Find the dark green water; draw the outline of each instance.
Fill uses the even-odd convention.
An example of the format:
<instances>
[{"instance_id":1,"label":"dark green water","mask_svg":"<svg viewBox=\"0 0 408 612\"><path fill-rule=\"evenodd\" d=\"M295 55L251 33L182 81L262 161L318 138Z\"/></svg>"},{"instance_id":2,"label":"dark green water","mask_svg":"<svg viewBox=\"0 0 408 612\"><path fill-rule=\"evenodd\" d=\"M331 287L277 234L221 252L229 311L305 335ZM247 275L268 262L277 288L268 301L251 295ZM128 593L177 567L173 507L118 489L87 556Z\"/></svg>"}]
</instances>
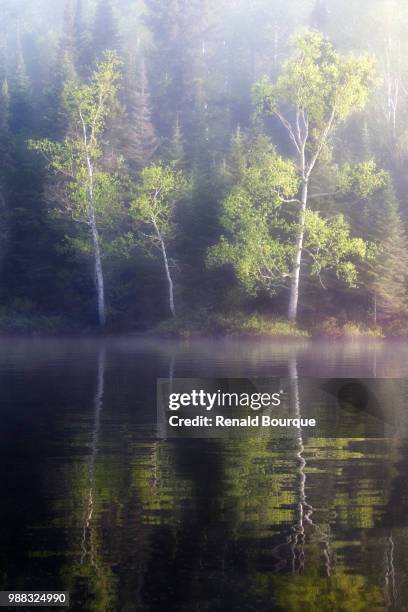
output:
<instances>
[{"instance_id":1,"label":"dark green water","mask_svg":"<svg viewBox=\"0 0 408 612\"><path fill-rule=\"evenodd\" d=\"M306 377L354 377L387 379L408 377L408 345L377 343L328 344L231 341L178 343L116 339L108 341L76 341L2 340L0 346L0 493L0 590L70 590L72 611L209 611L408 610L408 392L388 379L383 381L382 407L387 425L380 437L354 437L352 428L340 437L281 437L274 431L238 438L164 440L156 436L156 378L161 377Z\"/></svg>"}]
</instances>

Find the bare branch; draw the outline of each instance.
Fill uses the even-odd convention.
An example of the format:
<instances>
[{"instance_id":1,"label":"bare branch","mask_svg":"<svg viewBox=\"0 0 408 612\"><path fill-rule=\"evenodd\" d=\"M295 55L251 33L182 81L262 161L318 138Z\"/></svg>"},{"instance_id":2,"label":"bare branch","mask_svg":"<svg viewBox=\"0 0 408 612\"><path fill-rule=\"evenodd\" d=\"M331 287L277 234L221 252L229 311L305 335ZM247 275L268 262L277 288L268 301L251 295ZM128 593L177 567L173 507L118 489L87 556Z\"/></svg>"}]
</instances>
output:
<instances>
[{"instance_id":1,"label":"bare branch","mask_svg":"<svg viewBox=\"0 0 408 612\"><path fill-rule=\"evenodd\" d=\"M292 125L290 123L279 111L275 110L276 115L287 130L291 139L295 146L297 151L301 156L301 149L294 133Z\"/></svg>"}]
</instances>

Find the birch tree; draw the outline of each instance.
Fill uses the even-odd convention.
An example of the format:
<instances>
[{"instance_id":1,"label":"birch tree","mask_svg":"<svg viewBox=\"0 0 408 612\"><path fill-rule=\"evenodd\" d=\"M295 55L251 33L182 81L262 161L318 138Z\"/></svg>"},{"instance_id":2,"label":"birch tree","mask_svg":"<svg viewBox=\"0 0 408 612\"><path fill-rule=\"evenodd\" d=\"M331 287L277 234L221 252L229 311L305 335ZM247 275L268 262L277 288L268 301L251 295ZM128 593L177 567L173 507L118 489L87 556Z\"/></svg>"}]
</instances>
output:
<instances>
[{"instance_id":1,"label":"birch tree","mask_svg":"<svg viewBox=\"0 0 408 612\"><path fill-rule=\"evenodd\" d=\"M89 84L82 85L75 81L68 82L64 89L64 107L71 127L69 135L61 142L53 142L49 140L29 141L30 148L40 152L46 160L50 169L58 176L60 191L60 203L64 212L75 222L86 225L90 235L93 255L99 326L105 326L106 320L105 285L102 258L100 228L112 215L117 204L116 198L118 178L114 173L104 171L103 164L104 143L103 138L109 116L116 104L116 95L120 78L121 61L114 52L107 52L93 74Z\"/></svg>"},{"instance_id":2,"label":"birch tree","mask_svg":"<svg viewBox=\"0 0 408 612\"><path fill-rule=\"evenodd\" d=\"M258 113L264 116L273 115L278 119L286 131L294 150L300 183L298 202L298 226L292 267L288 319L293 322L297 319L301 270L304 252L305 225L310 199L310 185L313 173L322 154L329 146L336 128L353 113L363 108L367 99L374 72L373 60L369 56L353 57L341 57L320 33L309 31L296 37L293 42L294 54L285 64L281 75L274 84L266 77L257 83L254 89L254 95Z\"/></svg>"},{"instance_id":3,"label":"birch tree","mask_svg":"<svg viewBox=\"0 0 408 612\"><path fill-rule=\"evenodd\" d=\"M174 284L172 274L172 265L168 253L169 242L175 237L175 206L180 199L185 187L185 180L181 172L170 166L155 164L145 168L141 173L139 182L136 188L136 194L130 209L131 215L138 229L142 241L148 246L158 251L161 255L168 285L168 292L169 308L172 316L176 317L176 311L174 295Z\"/></svg>"},{"instance_id":4,"label":"birch tree","mask_svg":"<svg viewBox=\"0 0 408 612\"><path fill-rule=\"evenodd\" d=\"M297 231L297 223L291 220L290 207L295 202L300 182L295 163L279 156L265 138L260 138L249 152L241 177L222 204L222 214L220 220L224 233L217 244L209 249L207 262L210 266L231 265L237 277L249 294L255 295L261 290L273 295L279 290L287 288L287 280L291 278L291 268L293 264L293 239ZM305 210L303 248L305 252L304 264L310 276L318 278L323 286L322 274L330 270L349 287L356 286L358 274L357 263L364 259L366 254L366 244L361 238L352 236L350 227L343 215L337 213L328 220L316 211Z\"/></svg>"}]
</instances>

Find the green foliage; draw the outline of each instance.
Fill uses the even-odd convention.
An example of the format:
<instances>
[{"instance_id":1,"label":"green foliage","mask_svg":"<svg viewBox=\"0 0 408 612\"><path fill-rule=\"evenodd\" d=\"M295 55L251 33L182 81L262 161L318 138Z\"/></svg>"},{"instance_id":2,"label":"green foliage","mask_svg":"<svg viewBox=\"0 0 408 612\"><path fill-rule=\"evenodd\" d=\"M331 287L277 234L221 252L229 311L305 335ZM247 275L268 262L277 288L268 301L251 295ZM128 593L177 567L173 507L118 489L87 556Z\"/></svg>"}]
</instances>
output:
<instances>
[{"instance_id":1,"label":"green foliage","mask_svg":"<svg viewBox=\"0 0 408 612\"><path fill-rule=\"evenodd\" d=\"M4 334L31 335L41 334L42 335L55 335L70 332L77 332L82 329L73 321L58 315L39 312L35 304L27 300L15 299L11 304L0 308L0 333Z\"/></svg>"},{"instance_id":2,"label":"green foliage","mask_svg":"<svg viewBox=\"0 0 408 612\"><path fill-rule=\"evenodd\" d=\"M207 261L209 266L231 264L238 278L249 293L256 293L261 289L274 293L285 286L285 281L290 275L294 251L294 239L297 227L290 214L299 185L296 168L293 163L282 158L262 139L257 144L239 183L223 203L221 222L227 234L221 236L219 243L209 250ZM349 287L357 284L357 269L354 261L366 257L366 245L362 238L352 238L349 225L341 214L326 220L320 213L308 210L305 214L305 235L304 246L310 274L319 277L324 270L333 270Z\"/></svg>"},{"instance_id":3,"label":"green foliage","mask_svg":"<svg viewBox=\"0 0 408 612\"><path fill-rule=\"evenodd\" d=\"M98 137L105 128L107 120L116 104L116 97L121 76L122 61L114 51L105 51L103 59L98 62L89 84L85 85L72 81L68 82L64 89L64 104L78 129L82 131L86 129L89 135L89 146L96 146Z\"/></svg>"},{"instance_id":4,"label":"green foliage","mask_svg":"<svg viewBox=\"0 0 408 612\"><path fill-rule=\"evenodd\" d=\"M407 219L405 157L407 93L404 84L408 48L404 38L408 13L400 2L377 1L369 8L345 6L338 0L328 3L311 0L255 0L249 9L245 2L153 0L66 0L48 5L46 0L39 0L37 9L7 0L3 17L3 38L0 47L0 162L0 262L5 273L2 285L3 299L30 292L42 303L63 302L66 286L85 303L91 297L76 290L87 285L78 270L93 253L91 223L97 227L110 298L120 294L124 324L147 325L157 300L156 284L151 281L154 265L145 255L160 244L152 218L178 264L178 292L190 309L202 302L209 308L224 308L230 294L229 309L264 306L264 300L280 314L284 310L288 287L296 269L294 257L298 236L304 232L300 268L300 310L305 317L318 305L323 318L341 311L355 319L374 316L375 307L382 326L402 324L406 314L405 235ZM180 170L193 178L191 191L175 189L166 200L149 201L138 174L147 164ZM380 201L389 179L395 187L395 205ZM26 141L45 158L51 172L46 175L40 159L26 152ZM251 126L251 87L257 115L267 121ZM305 181L308 187L305 216L300 202ZM53 276L61 294L46 295ZM273 134L274 147L258 134L261 129ZM297 139L298 149L290 160L290 147ZM322 31L303 30L312 23ZM41 232L41 249L33 238ZM130 189L129 175L138 186ZM121 46L123 62L115 52ZM93 167L90 181L88 157Z\"/></svg>"},{"instance_id":5,"label":"green foliage","mask_svg":"<svg viewBox=\"0 0 408 612\"><path fill-rule=\"evenodd\" d=\"M382 329L377 327L373 328L369 328L357 323L349 322L344 325L342 330L344 338L375 338L380 339L384 337Z\"/></svg>"},{"instance_id":6,"label":"green foliage","mask_svg":"<svg viewBox=\"0 0 408 612\"><path fill-rule=\"evenodd\" d=\"M127 102L126 125L124 126L123 145L123 152L128 164L134 169L141 169L150 162L158 147L158 141L152 119L152 113L145 60L142 59L139 66L136 67L135 62L131 62L126 81L127 89Z\"/></svg>"},{"instance_id":7,"label":"green foliage","mask_svg":"<svg viewBox=\"0 0 408 612\"><path fill-rule=\"evenodd\" d=\"M113 10L111 0L98 0L93 27L91 51L92 49L92 56L98 60L99 60L105 51L109 50L119 50L120 44L116 21Z\"/></svg>"},{"instance_id":8,"label":"green foliage","mask_svg":"<svg viewBox=\"0 0 408 612\"><path fill-rule=\"evenodd\" d=\"M191 337L214 336L238 336L261 337L290 338L307 338L309 333L290 323L286 320L258 314L249 315L241 312L230 314L216 314L198 310L193 312L188 312L183 316L163 321L150 332L154 335L173 336L186 338Z\"/></svg>"},{"instance_id":9,"label":"green foliage","mask_svg":"<svg viewBox=\"0 0 408 612\"><path fill-rule=\"evenodd\" d=\"M309 336L306 331L298 328L293 324L283 319L276 319L264 315L254 314L250 316L238 313L234 315L218 315L210 319L214 328L226 334L232 335L253 336L268 336L282 338L305 338Z\"/></svg>"},{"instance_id":10,"label":"green foliage","mask_svg":"<svg viewBox=\"0 0 408 612\"><path fill-rule=\"evenodd\" d=\"M285 63L283 73L274 85L265 77L254 87L254 94L257 111L263 115L275 113L280 102L284 102L306 114L309 122L309 127L315 140L318 140L332 114L335 121L343 121L353 112L364 107L370 87L373 82L374 66L374 58L367 56L342 58L320 32L308 31L293 38L294 56Z\"/></svg>"},{"instance_id":11,"label":"green foliage","mask_svg":"<svg viewBox=\"0 0 408 612\"><path fill-rule=\"evenodd\" d=\"M375 326L369 327L359 322L349 321L343 324L342 324L334 317L328 317L313 328L313 336L318 337L323 337L333 339L358 339L362 338L373 339L380 339L384 338L384 332L382 328Z\"/></svg>"},{"instance_id":12,"label":"green foliage","mask_svg":"<svg viewBox=\"0 0 408 612\"><path fill-rule=\"evenodd\" d=\"M352 259L363 260L366 256L367 246L363 239L351 237L349 225L341 214L329 220L322 218L319 213L307 209L305 223L305 249L307 254L311 259L311 275L318 276L325 270L334 270L339 277L350 287L357 286L358 269Z\"/></svg>"},{"instance_id":13,"label":"green foliage","mask_svg":"<svg viewBox=\"0 0 408 612\"><path fill-rule=\"evenodd\" d=\"M118 160L115 172L105 170L101 164L103 153L103 141L101 137L106 127L107 121L115 105L120 73L121 61L115 53L109 51L92 76L90 84L83 85L75 81L68 82L64 89L64 105L69 116L72 133L61 142L53 142L47 139L37 141L29 140L29 146L32 150L40 152L46 160L50 168L59 178L58 200L63 210L75 221L90 225L94 218L97 224L113 229L121 213L121 182L120 178L121 160Z\"/></svg>"},{"instance_id":14,"label":"green foliage","mask_svg":"<svg viewBox=\"0 0 408 612\"><path fill-rule=\"evenodd\" d=\"M221 236L219 244L209 249L207 260L209 266L232 264L239 279L249 293L255 293L262 287L273 293L288 273L288 269L293 251L291 243L279 238L279 234L285 233L286 221L280 213L284 198L291 198L297 192L298 182L295 166L278 155L267 141L262 139L257 141L253 150L252 157L242 175L241 181L232 190L230 194L223 202L221 223L228 236Z\"/></svg>"},{"instance_id":15,"label":"green foliage","mask_svg":"<svg viewBox=\"0 0 408 612\"><path fill-rule=\"evenodd\" d=\"M347 163L342 167L339 177L339 191L346 194L354 193L361 198L366 198L386 185L390 177L387 172L378 168L374 160L371 159L354 165Z\"/></svg>"},{"instance_id":16,"label":"green foliage","mask_svg":"<svg viewBox=\"0 0 408 612\"><path fill-rule=\"evenodd\" d=\"M134 222L151 228L151 232L143 236L155 244L159 236L167 240L174 236L175 230L175 223L174 219L175 207L185 191L187 184L182 172L171 166L166 166L158 164L152 164L142 170L139 181L135 188L135 195L130 207L130 215Z\"/></svg>"},{"instance_id":17,"label":"green foliage","mask_svg":"<svg viewBox=\"0 0 408 612\"><path fill-rule=\"evenodd\" d=\"M366 265L366 285L374 302L375 315L382 324L389 324L394 320L408 318L408 243L406 234L392 186L389 182L369 204L367 225L375 247Z\"/></svg>"}]
</instances>

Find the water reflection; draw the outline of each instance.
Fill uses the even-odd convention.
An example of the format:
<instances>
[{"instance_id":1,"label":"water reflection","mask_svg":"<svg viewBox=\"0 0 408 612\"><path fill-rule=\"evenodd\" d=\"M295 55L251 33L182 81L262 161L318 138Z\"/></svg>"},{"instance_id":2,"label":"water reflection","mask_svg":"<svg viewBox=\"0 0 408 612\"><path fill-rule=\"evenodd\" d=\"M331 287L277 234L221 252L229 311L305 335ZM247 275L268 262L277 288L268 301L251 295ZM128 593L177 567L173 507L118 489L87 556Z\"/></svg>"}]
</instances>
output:
<instances>
[{"instance_id":1,"label":"water reflection","mask_svg":"<svg viewBox=\"0 0 408 612\"><path fill-rule=\"evenodd\" d=\"M109 341L60 342L5 341L0 349L0 400L3 415L0 448L3 469L0 484L4 495L0 509L0 578L3 588L42 588L46 585L70 590L74 610L122 611L293 610L404 610L408 594L408 489L407 384L398 386L385 378L408 375L408 347L383 343L341 345L275 344L264 342L147 342L113 339ZM257 377L289 375L290 414L300 418L319 400L301 384L304 376L378 377L377 399L387 419L382 437L368 437L360 426L352 438L342 424L338 437L313 437L303 428L284 438L266 429L256 435L210 439L161 439L157 437L155 381L159 377Z\"/></svg>"},{"instance_id":2,"label":"water reflection","mask_svg":"<svg viewBox=\"0 0 408 612\"><path fill-rule=\"evenodd\" d=\"M89 490L84 523L81 547L82 548L81 563L84 563L86 556L89 555L91 564L95 566L95 541L92 535L91 525L94 511L95 501L95 464L98 451L101 422L101 415L103 408L103 400L105 380L105 361L106 351L105 347L101 347L98 351L97 358L97 380L96 391L94 401L94 420L92 432L91 450L89 458L89 467L88 472Z\"/></svg>"}]
</instances>

